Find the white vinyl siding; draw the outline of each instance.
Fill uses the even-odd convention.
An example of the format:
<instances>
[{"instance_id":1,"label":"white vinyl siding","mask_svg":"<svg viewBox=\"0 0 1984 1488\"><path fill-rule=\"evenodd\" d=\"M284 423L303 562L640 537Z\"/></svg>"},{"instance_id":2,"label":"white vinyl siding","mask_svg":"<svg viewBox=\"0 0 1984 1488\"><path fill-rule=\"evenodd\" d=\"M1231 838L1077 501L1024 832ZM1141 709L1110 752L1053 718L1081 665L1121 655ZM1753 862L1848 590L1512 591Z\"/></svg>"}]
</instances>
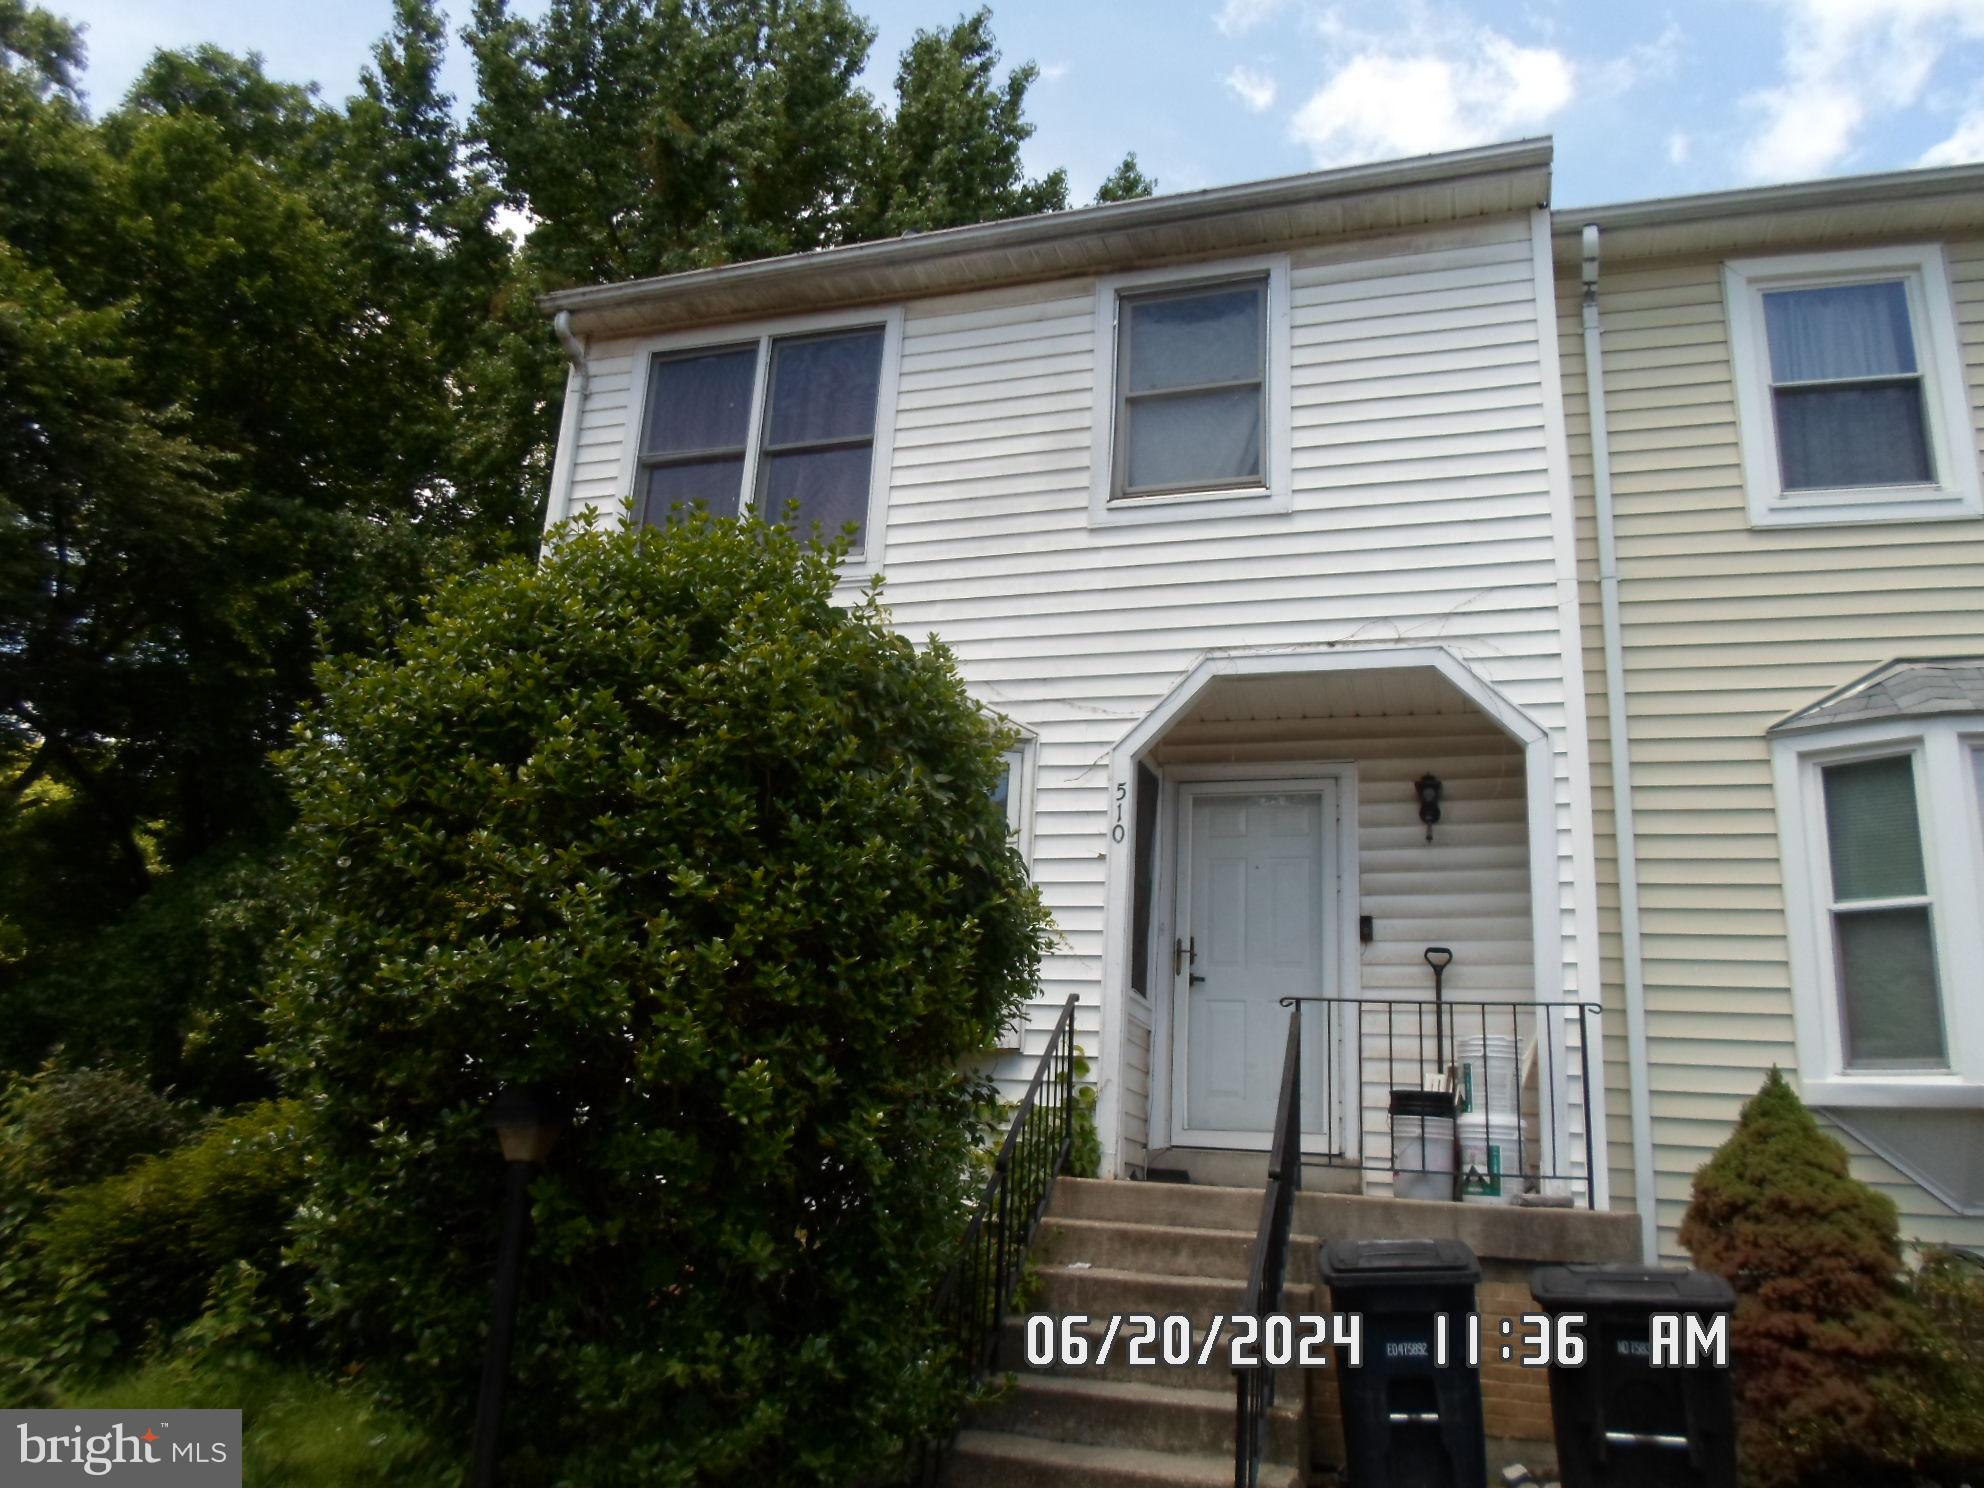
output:
<instances>
[{"instance_id":1,"label":"white vinyl siding","mask_svg":"<svg viewBox=\"0 0 1984 1488\"><path fill-rule=\"evenodd\" d=\"M1600 285L1639 851L1658 1221L1669 1254L1695 1171L1721 1142L1771 1066L1796 1067L1782 871L1766 728L1791 711L1895 657L1975 652L1984 605L1984 524L1960 521L1754 530L1747 504L1720 262L1705 259L1606 264ZM1560 266L1559 325L1577 514L1597 832L1604 1000L1612 1010L1622 1002L1615 865L1577 265ZM1965 453L1975 462L1982 428L1976 393L1984 376L1984 244L1965 239L1945 244L1971 410ZM1849 1136L1855 1170L1901 1206L1904 1237L1979 1243L1983 1234ZM1631 1196L1623 1023L1610 1016L1606 1046L1614 1193Z\"/></svg>"},{"instance_id":2,"label":"white vinyl siding","mask_svg":"<svg viewBox=\"0 0 1984 1488\"><path fill-rule=\"evenodd\" d=\"M885 507L886 601L902 634L945 640L974 696L1034 737L1031 868L1062 936L1046 959L1032 1016L996 1071L1007 1098L1017 1096L1067 995L1078 994L1077 1040L1097 1075L1102 1071L1104 894L1110 843L1109 753L1211 651L1236 647L1444 646L1550 733L1556 840L1547 846L1559 901L1557 955L1537 967L1526 928L1477 936L1429 907L1421 928L1469 952L1468 974L1552 992L1577 989L1572 760L1569 734L1547 384L1531 212L1504 217L1299 249L1288 255L1290 378L1269 412L1289 425L1289 508L1093 525L1098 280L1086 277L914 301L905 310ZM580 417L586 442L573 486L574 506L610 507L622 497L612 477L625 427L629 342L595 345L593 390ZM1104 1092L1122 1107L1123 1160L1134 1152L1144 1090ZM1430 766L1415 760L1399 803L1410 836L1418 824L1409 781ZM1490 890L1496 925L1519 912L1509 890ZM1402 961L1369 987L1419 986ZM1134 1019L1123 1051L1126 1088L1136 1075Z\"/></svg>"},{"instance_id":3,"label":"white vinyl siding","mask_svg":"<svg viewBox=\"0 0 1984 1488\"><path fill-rule=\"evenodd\" d=\"M1517 219L1295 254L1291 265L1293 510L1281 516L1197 515L1187 522L1089 526L1096 289L1087 281L912 303L905 328L888 519L887 601L906 635L937 633L951 646L974 694L1038 735L1033 870L1064 938L1046 964L1029 1053L1069 990L1081 993L1081 1039L1092 1058L1098 1049L1110 749L1211 649L1284 645L1446 645L1556 735L1563 960L1539 980L1574 983L1569 768L1530 221Z\"/></svg>"}]
</instances>

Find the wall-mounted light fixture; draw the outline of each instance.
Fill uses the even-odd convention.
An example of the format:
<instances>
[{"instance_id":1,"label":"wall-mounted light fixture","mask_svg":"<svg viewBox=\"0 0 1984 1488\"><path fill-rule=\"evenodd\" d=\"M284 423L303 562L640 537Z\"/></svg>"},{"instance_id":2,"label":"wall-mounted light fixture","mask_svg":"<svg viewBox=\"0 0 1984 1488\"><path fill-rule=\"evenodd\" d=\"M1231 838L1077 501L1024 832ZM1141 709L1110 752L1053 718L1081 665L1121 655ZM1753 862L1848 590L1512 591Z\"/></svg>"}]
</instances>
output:
<instances>
[{"instance_id":1,"label":"wall-mounted light fixture","mask_svg":"<svg viewBox=\"0 0 1984 1488\"><path fill-rule=\"evenodd\" d=\"M1419 817L1426 826L1426 840L1430 842L1433 835L1432 828L1441 818L1441 800L1443 792L1442 782L1430 772L1417 779L1415 787L1419 803Z\"/></svg>"}]
</instances>

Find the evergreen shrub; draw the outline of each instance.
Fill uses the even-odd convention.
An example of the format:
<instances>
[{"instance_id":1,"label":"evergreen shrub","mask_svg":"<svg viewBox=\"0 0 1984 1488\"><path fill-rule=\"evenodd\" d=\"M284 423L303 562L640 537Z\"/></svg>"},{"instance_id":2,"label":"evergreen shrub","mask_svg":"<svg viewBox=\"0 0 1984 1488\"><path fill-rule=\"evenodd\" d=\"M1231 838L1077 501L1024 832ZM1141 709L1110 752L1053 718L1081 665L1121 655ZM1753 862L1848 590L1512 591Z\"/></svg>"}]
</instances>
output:
<instances>
[{"instance_id":1,"label":"evergreen shrub","mask_svg":"<svg viewBox=\"0 0 1984 1488\"><path fill-rule=\"evenodd\" d=\"M1965 1423L1945 1341L1915 1298L1904 1265L1893 1201L1850 1175L1845 1149L1822 1128L1775 1068L1745 1107L1730 1138L1697 1173L1679 1238L1700 1267L1727 1278L1738 1295L1730 1335L1742 1463L1746 1480L1764 1487L1914 1483L1984 1446L1976 1422Z\"/></svg>"},{"instance_id":2,"label":"evergreen shrub","mask_svg":"<svg viewBox=\"0 0 1984 1488\"><path fill-rule=\"evenodd\" d=\"M894 635L877 602L836 603L837 556L763 522L696 518L662 530L561 529L540 564L507 562L447 584L382 657L333 664L288 768L300 815L289 887L310 912L291 934L271 1019L288 1088L313 1111L320 1138L297 1249L316 1273L310 1307L330 1340L421 1416L465 1435L483 1348L503 1177L482 1113L507 1084L553 1091L571 1121L531 1188L534 1221L504 1433L506 1483L842 1482L876 1473L949 1409L927 1299L958 1244L980 1087L962 1072L1032 990L1049 926L992 798L1003 739L965 692L948 652Z\"/></svg>"}]
</instances>

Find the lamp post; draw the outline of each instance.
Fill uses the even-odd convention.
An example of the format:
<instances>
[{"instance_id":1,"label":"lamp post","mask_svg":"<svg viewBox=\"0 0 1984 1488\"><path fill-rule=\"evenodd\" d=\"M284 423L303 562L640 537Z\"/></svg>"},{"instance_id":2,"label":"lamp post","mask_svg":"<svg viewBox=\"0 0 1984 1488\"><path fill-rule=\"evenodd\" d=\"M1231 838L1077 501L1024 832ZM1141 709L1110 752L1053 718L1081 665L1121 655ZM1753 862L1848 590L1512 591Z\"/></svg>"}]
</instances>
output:
<instances>
[{"instance_id":1,"label":"lamp post","mask_svg":"<svg viewBox=\"0 0 1984 1488\"><path fill-rule=\"evenodd\" d=\"M528 1214L528 1189L533 1170L545 1160L563 1125L543 1097L525 1088L506 1087L491 1105L486 1119L497 1135L506 1169L503 1229L496 1274L491 1325L478 1403L471 1481L472 1488L495 1488L502 1398L509 1368Z\"/></svg>"}]
</instances>

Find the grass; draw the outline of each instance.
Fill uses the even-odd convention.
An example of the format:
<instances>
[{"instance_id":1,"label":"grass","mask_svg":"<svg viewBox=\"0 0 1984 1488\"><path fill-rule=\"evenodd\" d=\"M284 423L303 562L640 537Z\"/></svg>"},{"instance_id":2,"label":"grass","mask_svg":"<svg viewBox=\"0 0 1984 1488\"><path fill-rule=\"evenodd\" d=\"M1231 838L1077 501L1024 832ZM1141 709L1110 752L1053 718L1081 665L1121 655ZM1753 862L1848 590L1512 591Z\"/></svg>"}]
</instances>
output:
<instances>
[{"instance_id":1,"label":"grass","mask_svg":"<svg viewBox=\"0 0 1984 1488\"><path fill-rule=\"evenodd\" d=\"M150 1364L92 1387L63 1390L55 1405L70 1408L240 1408L243 1413L243 1488L454 1488L460 1482L467 1443L438 1443L409 1418L382 1405L355 1383L335 1383L306 1371L261 1361L227 1366L172 1361Z\"/></svg>"}]
</instances>

